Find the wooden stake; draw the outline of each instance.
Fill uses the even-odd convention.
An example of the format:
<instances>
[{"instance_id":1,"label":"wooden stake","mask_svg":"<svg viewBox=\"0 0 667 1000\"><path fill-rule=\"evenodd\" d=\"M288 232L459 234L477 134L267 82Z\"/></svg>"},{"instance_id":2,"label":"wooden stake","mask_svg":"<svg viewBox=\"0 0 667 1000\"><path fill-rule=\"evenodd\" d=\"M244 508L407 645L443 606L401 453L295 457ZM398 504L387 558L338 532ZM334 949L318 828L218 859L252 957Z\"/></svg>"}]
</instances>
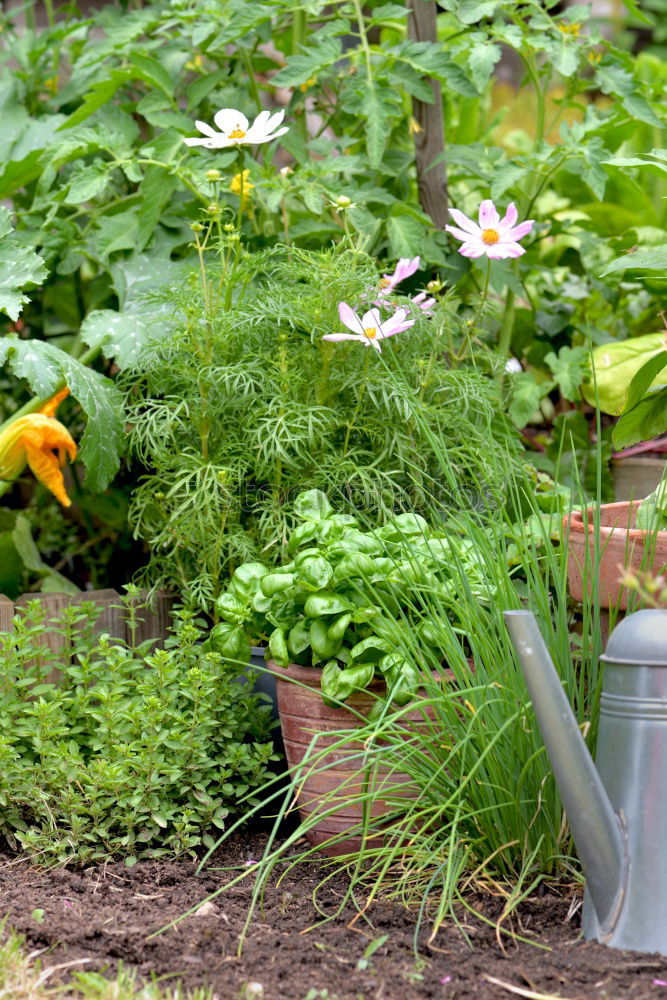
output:
<instances>
[{"instance_id":1,"label":"wooden stake","mask_svg":"<svg viewBox=\"0 0 667 1000\"><path fill-rule=\"evenodd\" d=\"M441 87L439 81L429 80L435 101L431 104L423 102L413 97L413 116L419 128L414 135L416 166L420 204L424 211L429 214L435 226L442 229L449 220L447 209L447 179L444 158L432 166L436 158L443 156L445 149L445 139ZM408 34L411 40L423 42L437 42L437 6L435 0L408 0Z\"/></svg>"}]
</instances>

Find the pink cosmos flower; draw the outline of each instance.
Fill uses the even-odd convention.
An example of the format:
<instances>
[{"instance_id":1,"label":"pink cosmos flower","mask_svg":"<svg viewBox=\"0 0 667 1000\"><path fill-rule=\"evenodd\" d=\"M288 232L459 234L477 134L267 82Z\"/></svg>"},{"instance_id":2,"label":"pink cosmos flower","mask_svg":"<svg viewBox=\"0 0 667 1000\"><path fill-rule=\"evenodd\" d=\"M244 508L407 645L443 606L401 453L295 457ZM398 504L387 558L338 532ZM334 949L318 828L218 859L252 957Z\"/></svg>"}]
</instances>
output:
<instances>
[{"instance_id":1,"label":"pink cosmos flower","mask_svg":"<svg viewBox=\"0 0 667 1000\"><path fill-rule=\"evenodd\" d=\"M431 311L436 304L435 298L427 296L427 291L423 291L412 298L411 302L425 312Z\"/></svg>"},{"instance_id":2,"label":"pink cosmos flower","mask_svg":"<svg viewBox=\"0 0 667 1000\"><path fill-rule=\"evenodd\" d=\"M420 257L418 256L412 259L404 258L400 258L392 275L384 274L380 282L380 296L389 294L397 285L417 271L420 265Z\"/></svg>"},{"instance_id":3,"label":"pink cosmos flower","mask_svg":"<svg viewBox=\"0 0 667 1000\"><path fill-rule=\"evenodd\" d=\"M342 322L353 333L337 333L325 335L323 339L336 342L347 340L360 341L367 347L371 346L381 353L380 341L405 330L414 325L415 320L407 320L407 312L403 309L398 309L393 316L383 322L378 309L374 308L368 311L360 318L347 303L340 302L338 308L340 318Z\"/></svg>"},{"instance_id":4,"label":"pink cosmos flower","mask_svg":"<svg viewBox=\"0 0 667 1000\"><path fill-rule=\"evenodd\" d=\"M525 249L517 242L530 233L534 224L534 220L528 220L516 225L518 214L514 203L510 203L502 221L492 199L482 201L479 211L479 226L463 213L455 209L448 209L459 228L449 225L444 228L462 242L459 251L464 257L477 258L485 255L491 259L515 258L525 254Z\"/></svg>"}]
</instances>

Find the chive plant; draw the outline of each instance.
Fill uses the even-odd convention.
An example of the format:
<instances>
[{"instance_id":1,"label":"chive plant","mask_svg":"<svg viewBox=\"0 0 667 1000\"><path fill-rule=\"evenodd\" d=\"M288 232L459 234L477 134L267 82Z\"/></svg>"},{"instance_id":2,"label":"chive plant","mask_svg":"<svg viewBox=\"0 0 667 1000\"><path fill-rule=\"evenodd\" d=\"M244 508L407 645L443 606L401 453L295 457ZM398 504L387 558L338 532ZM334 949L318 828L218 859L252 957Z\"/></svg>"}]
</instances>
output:
<instances>
[{"instance_id":1,"label":"chive plant","mask_svg":"<svg viewBox=\"0 0 667 1000\"><path fill-rule=\"evenodd\" d=\"M502 616L503 610L528 607L535 613L585 736L592 742L595 736L600 682L598 658L601 651L599 621L595 605L588 601L577 615L567 601L565 532L562 526L562 497L555 493L544 502L536 498L530 469L517 476L510 458L504 465L506 492L491 508L485 482L478 483L478 497L488 496L486 510L462 506L443 511L441 500L432 499L431 520L439 520L453 536L471 541L487 576L484 594L471 585L464 561L454 558L449 570L458 582L455 609L436 592L420 594L419 603L396 615L396 652L423 675L420 696L404 707L384 703L361 730L338 732L334 746L319 749L314 735L309 756L291 774L296 788L307 774L328 770L333 757L357 758L358 769L286 838L277 839L281 820L296 807L291 794L266 786L263 809L273 806L278 817L263 859L256 869L255 900L259 905L268 880L287 864L302 864L322 857L315 848L302 849L302 837L318 820L339 809L346 794L363 809L359 823L325 845L350 836L362 837L362 850L331 860L331 875L344 868L350 876L349 889L337 912L363 898L363 908L380 893L419 909L420 921L429 918L435 932L472 885L494 882L505 885L508 912L539 880L579 877L558 792ZM438 648L421 643L413 624L416 614L438 631ZM380 797L388 804L387 814L372 817L371 804ZM406 536L402 559L410 558L411 542ZM444 683L438 679L445 667L450 673Z\"/></svg>"},{"instance_id":2,"label":"chive plant","mask_svg":"<svg viewBox=\"0 0 667 1000\"><path fill-rule=\"evenodd\" d=\"M466 889L481 884L500 886L507 900L501 921L540 880L580 877L565 817L520 669L504 625L503 610L529 608L535 614L585 737L594 745L601 679L598 662L602 647L595 575L590 596L576 609L569 601L567 587L567 532L563 517L574 501L584 504L583 490L548 489L530 465L518 470L511 452L491 451L462 489L437 424L425 424L416 393L402 393L410 413L426 440L434 474L417 476L424 515L455 537L471 543L487 579L483 591L472 585L466 562L456 557L454 545L449 569L457 600L443 600L439 590L421 593L415 606L382 610L396 617L396 652L422 676L421 691L411 704L398 708L388 698L359 731L339 731L335 745L319 749L314 735L310 756L293 771L293 784L297 788L306 771L327 770L334 755L356 755L359 771L349 779L350 798L363 807L360 822L343 835L361 837L362 849L331 860L331 869L314 892L314 900L341 866L349 875L349 887L336 912L353 902L363 913L377 895L390 896L419 909L418 928L428 918L434 935L447 916L457 917L455 904L468 905ZM311 814L285 839L278 840L281 819L294 807L293 797L267 785L263 806L274 805L278 817L263 858L255 870L254 902L259 905L270 877L288 866L322 858L315 848L303 849L301 837L320 817L339 808L345 788L323 797L317 814ZM418 614L439 634L437 648L423 643L413 622ZM387 814L373 817L370 805L380 796L389 806ZM406 535L400 561L415 557L414 541ZM344 496L331 490L333 506L346 513ZM374 511L365 514L370 528L378 522ZM385 367L385 378L395 387L394 374ZM384 604L380 586L376 596L379 607ZM421 714L417 726L406 717ZM599 561L599 539L592 560ZM444 683L436 677L450 671Z\"/></svg>"}]
</instances>

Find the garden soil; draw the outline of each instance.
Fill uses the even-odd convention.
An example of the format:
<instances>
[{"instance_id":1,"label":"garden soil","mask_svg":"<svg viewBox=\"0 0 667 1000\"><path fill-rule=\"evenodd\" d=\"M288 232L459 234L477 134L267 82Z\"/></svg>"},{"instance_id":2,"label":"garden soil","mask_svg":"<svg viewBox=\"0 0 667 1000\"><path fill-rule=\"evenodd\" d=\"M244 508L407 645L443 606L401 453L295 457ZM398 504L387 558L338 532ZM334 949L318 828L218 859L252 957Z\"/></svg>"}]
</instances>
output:
<instances>
[{"instance_id":1,"label":"garden soil","mask_svg":"<svg viewBox=\"0 0 667 1000\"><path fill-rule=\"evenodd\" d=\"M162 935L148 939L148 935L188 910L231 878L230 870L196 873L196 865L188 861L144 861L130 868L119 862L77 870L39 869L9 854L0 857L0 911L25 936L29 949L47 949L40 960L46 966L86 959L76 969L114 972L119 962L137 969L142 977L160 976L164 986L179 979L187 988L210 984L219 1000L307 1000L410 1000L423 997L450 1000L556 996L573 1000L639 1000L667 996L667 958L619 951L580 940L578 889L547 890L526 900L506 927L535 943L522 943L505 936L501 949L494 927L462 910L459 915L469 940L451 923L430 944L426 929L419 936L417 960L412 949L416 915L388 901L376 902L350 926L355 909L318 926L311 893L328 869L321 862L301 866L267 889L263 912L255 914L241 958L236 950L252 893L253 874ZM265 833L233 837L210 863L239 870L263 854ZM335 911L345 890L346 880L338 875L318 894L324 913ZM470 899L493 924L502 910L502 899L489 893ZM363 959L369 944L387 936L374 953Z\"/></svg>"}]
</instances>

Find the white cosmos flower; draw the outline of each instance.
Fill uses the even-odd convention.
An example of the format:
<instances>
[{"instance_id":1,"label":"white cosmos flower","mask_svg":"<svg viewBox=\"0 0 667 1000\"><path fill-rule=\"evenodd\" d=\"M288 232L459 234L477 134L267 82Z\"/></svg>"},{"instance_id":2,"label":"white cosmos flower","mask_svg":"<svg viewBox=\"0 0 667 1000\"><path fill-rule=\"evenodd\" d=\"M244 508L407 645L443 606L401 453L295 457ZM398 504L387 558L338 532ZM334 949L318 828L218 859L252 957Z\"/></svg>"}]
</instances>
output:
<instances>
[{"instance_id":1,"label":"white cosmos flower","mask_svg":"<svg viewBox=\"0 0 667 1000\"><path fill-rule=\"evenodd\" d=\"M479 225L458 210L449 208L449 212L459 228L447 224L444 228L462 242L458 252L465 257L478 258L485 255L492 259L515 258L524 254L525 250L518 241L530 233L534 224L534 220L528 220L516 225L518 214L515 204L511 202L502 221L492 200L488 199L481 203L479 211Z\"/></svg>"},{"instance_id":2,"label":"white cosmos flower","mask_svg":"<svg viewBox=\"0 0 667 1000\"><path fill-rule=\"evenodd\" d=\"M522 365L518 359L514 357L510 357L506 362L505 367L505 372L511 374L517 374L523 371Z\"/></svg>"},{"instance_id":3,"label":"white cosmos flower","mask_svg":"<svg viewBox=\"0 0 667 1000\"><path fill-rule=\"evenodd\" d=\"M340 341L349 340L362 342L366 348L371 346L381 353L380 341L405 330L414 325L415 320L407 320L407 312L403 309L398 309L393 316L382 322L379 310L375 308L368 311L360 318L347 303L340 302L338 308L340 318L342 322L353 333L337 333L325 335L322 339L330 341Z\"/></svg>"},{"instance_id":4,"label":"white cosmos flower","mask_svg":"<svg viewBox=\"0 0 667 1000\"><path fill-rule=\"evenodd\" d=\"M251 125L243 113L235 109L225 108L215 113L214 120L219 132L203 121L196 121L195 125L204 137L184 138L184 142L190 146L203 146L210 149L217 149L249 144L259 144L271 141L288 131L288 126L278 128L283 120L285 111L281 110L273 114L265 109L259 114Z\"/></svg>"}]
</instances>

